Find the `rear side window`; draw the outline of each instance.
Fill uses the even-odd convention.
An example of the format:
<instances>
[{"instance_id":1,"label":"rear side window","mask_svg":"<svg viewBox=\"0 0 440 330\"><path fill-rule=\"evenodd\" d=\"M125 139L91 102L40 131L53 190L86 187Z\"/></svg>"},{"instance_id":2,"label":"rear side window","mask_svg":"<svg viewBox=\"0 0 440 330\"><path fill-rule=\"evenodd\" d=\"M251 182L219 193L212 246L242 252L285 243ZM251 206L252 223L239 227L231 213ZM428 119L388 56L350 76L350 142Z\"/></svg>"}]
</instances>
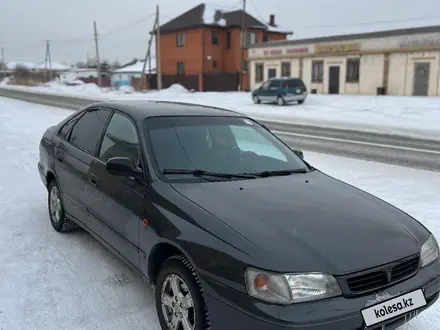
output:
<instances>
[{"instance_id":1,"label":"rear side window","mask_svg":"<svg viewBox=\"0 0 440 330\"><path fill-rule=\"evenodd\" d=\"M80 114L79 114L70 119L67 123L65 123L59 132L59 134L60 138L65 139L67 139L69 133L74 124L77 122L80 117L81 117L82 113Z\"/></svg>"},{"instance_id":2,"label":"rear side window","mask_svg":"<svg viewBox=\"0 0 440 330\"><path fill-rule=\"evenodd\" d=\"M74 145L80 148L93 155L95 155L98 143L103 130L109 116L110 116L111 112L105 109L99 109L86 112L77 122L74 126L71 133L69 141Z\"/></svg>"},{"instance_id":3,"label":"rear side window","mask_svg":"<svg viewBox=\"0 0 440 330\"><path fill-rule=\"evenodd\" d=\"M303 88L305 87L303 82L299 79L288 79L290 80L286 80L283 84L283 87L292 88Z\"/></svg>"}]
</instances>

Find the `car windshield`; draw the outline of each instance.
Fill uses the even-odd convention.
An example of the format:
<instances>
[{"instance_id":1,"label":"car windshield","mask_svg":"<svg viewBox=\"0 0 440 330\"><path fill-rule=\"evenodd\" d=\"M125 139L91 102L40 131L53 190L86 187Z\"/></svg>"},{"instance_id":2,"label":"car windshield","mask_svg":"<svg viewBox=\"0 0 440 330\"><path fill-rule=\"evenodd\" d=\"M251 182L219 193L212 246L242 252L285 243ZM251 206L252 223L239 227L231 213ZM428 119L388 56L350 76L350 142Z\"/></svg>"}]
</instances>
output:
<instances>
[{"instance_id":1,"label":"car windshield","mask_svg":"<svg viewBox=\"0 0 440 330\"><path fill-rule=\"evenodd\" d=\"M165 174L166 178L173 179L188 177L189 172L196 170L205 172L229 174L252 174L273 171L281 173L292 171L298 173L310 170L306 164L293 152L263 127L251 120L239 117L216 117L183 116L179 117L153 117L145 120L147 136L155 165L161 174ZM174 170L182 170L187 173L178 173Z\"/></svg>"}]
</instances>

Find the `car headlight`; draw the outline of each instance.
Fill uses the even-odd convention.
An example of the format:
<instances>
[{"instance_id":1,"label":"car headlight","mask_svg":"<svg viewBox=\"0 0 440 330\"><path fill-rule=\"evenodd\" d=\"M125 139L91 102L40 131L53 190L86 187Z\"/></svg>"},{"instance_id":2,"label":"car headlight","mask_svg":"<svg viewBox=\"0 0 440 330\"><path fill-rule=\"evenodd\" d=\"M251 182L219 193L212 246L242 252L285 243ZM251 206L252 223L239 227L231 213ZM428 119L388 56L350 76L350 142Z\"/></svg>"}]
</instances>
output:
<instances>
[{"instance_id":1,"label":"car headlight","mask_svg":"<svg viewBox=\"0 0 440 330\"><path fill-rule=\"evenodd\" d=\"M252 268L246 269L246 282L248 293L251 296L269 302L288 305L288 304L320 300L341 295L341 290L335 278L331 275L320 273L288 274L278 274Z\"/></svg>"},{"instance_id":2,"label":"car headlight","mask_svg":"<svg viewBox=\"0 0 440 330\"><path fill-rule=\"evenodd\" d=\"M421 267L425 267L433 262L438 259L439 255L439 248L436 240L433 235L430 235L426 242L422 245L420 258L421 260Z\"/></svg>"}]
</instances>

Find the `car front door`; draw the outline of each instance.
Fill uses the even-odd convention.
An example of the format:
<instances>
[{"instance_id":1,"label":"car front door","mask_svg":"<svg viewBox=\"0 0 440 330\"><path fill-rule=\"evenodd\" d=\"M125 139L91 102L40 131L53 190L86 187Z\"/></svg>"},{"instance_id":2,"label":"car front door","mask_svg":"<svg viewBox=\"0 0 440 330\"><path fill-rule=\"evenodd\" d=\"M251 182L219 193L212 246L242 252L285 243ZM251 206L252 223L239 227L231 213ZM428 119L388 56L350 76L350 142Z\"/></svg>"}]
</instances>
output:
<instances>
[{"instance_id":1,"label":"car front door","mask_svg":"<svg viewBox=\"0 0 440 330\"><path fill-rule=\"evenodd\" d=\"M280 80L271 80L269 84L267 95L267 101L274 102L276 102L278 97L280 86Z\"/></svg>"},{"instance_id":2,"label":"car front door","mask_svg":"<svg viewBox=\"0 0 440 330\"><path fill-rule=\"evenodd\" d=\"M55 174L61 191L64 207L67 214L74 217L81 222L85 222L85 215L84 194L89 170L101 135L104 127L110 115L110 111L106 110L98 110L91 108L75 117L63 126L59 134L60 139L55 149Z\"/></svg>"},{"instance_id":3,"label":"car front door","mask_svg":"<svg viewBox=\"0 0 440 330\"><path fill-rule=\"evenodd\" d=\"M146 180L110 175L106 170L106 162L112 157L129 157L139 168L144 168L143 158L139 142L139 138L134 121L123 113L114 112L103 135L97 158L92 161L86 188L86 211L90 221L98 226L97 232L112 248L133 265L139 268L139 231L143 221L142 214L145 197Z\"/></svg>"},{"instance_id":4,"label":"car front door","mask_svg":"<svg viewBox=\"0 0 440 330\"><path fill-rule=\"evenodd\" d=\"M261 102L262 101L268 101L269 84L270 82L271 81L267 81L262 84L263 85L259 88L258 92L258 96Z\"/></svg>"}]
</instances>

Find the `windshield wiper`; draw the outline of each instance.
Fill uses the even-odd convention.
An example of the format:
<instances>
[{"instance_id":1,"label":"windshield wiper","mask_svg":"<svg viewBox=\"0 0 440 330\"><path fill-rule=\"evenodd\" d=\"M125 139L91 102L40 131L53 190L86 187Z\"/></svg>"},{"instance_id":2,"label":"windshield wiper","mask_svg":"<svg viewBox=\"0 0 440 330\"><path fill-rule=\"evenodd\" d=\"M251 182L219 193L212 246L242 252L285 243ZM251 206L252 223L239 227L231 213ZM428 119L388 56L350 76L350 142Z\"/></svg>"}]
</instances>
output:
<instances>
[{"instance_id":1,"label":"windshield wiper","mask_svg":"<svg viewBox=\"0 0 440 330\"><path fill-rule=\"evenodd\" d=\"M269 171L265 171L258 173L244 173L247 175L254 175L260 177L280 176L284 176L294 174L301 173L305 173L309 172L305 169L292 169L288 170L279 170Z\"/></svg>"},{"instance_id":2,"label":"windshield wiper","mask_svg":"<svg viewBox=\"0 0 440 330\"><path fill-rule=\"evenodd\" d=\"M166 175L169 174L190 174L198 177L205 176L217 177L222 178L226 178L230 179L234 178L249 179L253 179L257 178L257 175L253 174L239 174L227 173L213 172L197 169L193 170L177 169L164 169L162 173Z\"/></svg>"}]
</instances>

